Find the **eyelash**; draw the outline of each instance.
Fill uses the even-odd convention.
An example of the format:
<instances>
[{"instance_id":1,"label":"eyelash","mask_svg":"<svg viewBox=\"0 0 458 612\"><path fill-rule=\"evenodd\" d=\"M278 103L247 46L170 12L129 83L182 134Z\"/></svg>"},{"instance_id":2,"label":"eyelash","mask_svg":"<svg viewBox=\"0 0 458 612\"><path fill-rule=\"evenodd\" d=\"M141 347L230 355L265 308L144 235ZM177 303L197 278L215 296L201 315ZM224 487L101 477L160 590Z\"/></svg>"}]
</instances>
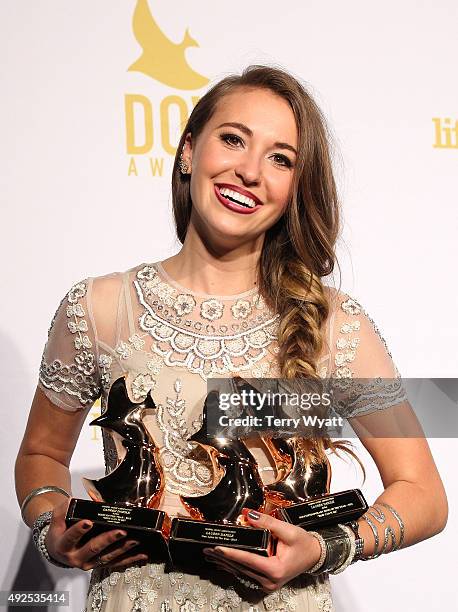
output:
<instances>
[{"instance_id":1,"label":"eyelash","mask_svg":"<svg viewBox=\"0 0 458 612\"><path fill-rule=\"evenodd\" d=\"M244 144L242 139L238 135L230 133L225 133L220 135L221 140L222 140L227 144L231 146L237 146L232 142L231 144L230 139L236 139L240 143ZM280 159L282 163L276 162L279 166L288 168L292 168L293 164L290 159L286 156L281 154L276 153L274 156Z\"/></svg>"}]
</instances>

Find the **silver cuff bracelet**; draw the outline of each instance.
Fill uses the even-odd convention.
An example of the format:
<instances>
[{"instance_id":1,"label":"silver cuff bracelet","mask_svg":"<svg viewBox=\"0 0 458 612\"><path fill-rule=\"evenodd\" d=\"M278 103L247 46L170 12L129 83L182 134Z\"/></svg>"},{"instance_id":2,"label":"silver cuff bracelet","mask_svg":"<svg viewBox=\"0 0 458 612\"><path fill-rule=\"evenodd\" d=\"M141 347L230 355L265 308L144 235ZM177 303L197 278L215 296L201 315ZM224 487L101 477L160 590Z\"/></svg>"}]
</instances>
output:
<instances>
[{"instance_id":1,"label":"silver cuff bracelet","mask_svg":"<svg viewBox=\"0 0 458 612\"><path fill-rule=\"evenodd\" d=\"M59 487L51 485L43 486L32 490L26 497L22 503L20 509L22 518L25 524L24 511L30 501L36 496L45 493L50 492L54 492L64 494L67 498L71 497L70 494L63 489Z\"/></svg>"}]
</instances>

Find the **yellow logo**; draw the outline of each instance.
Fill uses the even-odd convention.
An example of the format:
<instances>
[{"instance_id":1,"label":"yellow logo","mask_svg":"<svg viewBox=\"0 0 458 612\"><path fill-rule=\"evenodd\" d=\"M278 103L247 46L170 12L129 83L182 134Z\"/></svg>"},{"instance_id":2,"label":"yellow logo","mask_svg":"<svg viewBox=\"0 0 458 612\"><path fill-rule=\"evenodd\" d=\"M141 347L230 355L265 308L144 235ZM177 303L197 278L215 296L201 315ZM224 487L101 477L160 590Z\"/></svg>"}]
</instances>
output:
<instances>
[{"instance_id":1,"label":"yellow logo","mask_svg":"<svg viewBox=\"0 0 458 612\"><path fill-rule=\"evenodd\" d=\"M140 57L127 70L140 72L168 86L183 90L192 90L199 89L207 84L210 80L195 71L189 66L185 57L185 52L188 47L199 47L198 43L192 38L186 28L182 43L174 44L161 30L151 14L147 0L138 0L133 17L133 33L143 51Z\"/></svg>"},{"instance_id":2,"label":"yellow logo","mask_svg":"<svg viewBox=\"0 0 458 612\"><path fill-rule=\"evenodd\" d=\"M435 129L435 141L433 145L434 148L441 148L458 149L458 120L453 120L449 118L433 118L433 121Z\"/></svg>"},{"instance_id":3,"label":"yellow logo","mask_svg":"<svg viewBox=\"0 0 458 612\"><path fill-rule=\"evenodd\" d=\"M126 151L129 157L127 172L128 176L148 175L152 177L163 177L165 164L172 165L179 136L193 108L199 99L198 91L208 83L209 79L196 72L188 65L185 55L186 48L198 45L186 29L182 43L174 44L161 30L152 15L147 0L137 0L134 11L132 24L134 36L142 48L141 56L128 68L128 72L139 72L172 89L158 98L158 92L151 98L148 83L143 91L126 93L124 97L126 146ZM177 90L192 91L188 94L183 94Z\"/></svg>"}]
</instances>

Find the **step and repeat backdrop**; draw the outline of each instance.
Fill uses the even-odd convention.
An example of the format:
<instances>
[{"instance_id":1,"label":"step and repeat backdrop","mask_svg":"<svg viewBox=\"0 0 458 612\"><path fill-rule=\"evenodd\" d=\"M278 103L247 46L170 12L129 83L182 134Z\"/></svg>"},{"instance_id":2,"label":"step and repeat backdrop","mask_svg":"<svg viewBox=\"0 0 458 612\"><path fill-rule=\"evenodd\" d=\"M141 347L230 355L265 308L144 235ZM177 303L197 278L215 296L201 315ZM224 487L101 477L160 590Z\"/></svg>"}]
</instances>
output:
<instances>
[{"instance_id":1,"label":"step and repeat backdrop","mask_svg":"<svg viewBox=\"0 0 458 612\"><path fill-rule=\"evenodd\" d=\"M402 375L408 377L452 378L457 376L458 296L455 279L457 255L458 84L453 69L458 51L458 9L455 0L368 3L363 0L279 3L272 0L233 0L229 3L140 0L109 1L5 0L0 5L0 43L2 51L1 141L2 255L1 344L1 524L2 538L1 589L69 589L72 611L83 607L89 575L78 570L66 571L43 563L31 543L30 531L21 521L14 490L14 465L36 384L40 360L50 321L62 297L76 281L168 257L179 249L171 217L170 174L181 127L201 95L217 80L254 62L286 68L305 83L327 117L333 137L336 174L343 207L344 225L339 247L342 288L361 302L382 331ZM332 579L336 609L345 612L383 612L387 609L424 611L441 610L455 600L453 568L456 560L456 439L429 441L449 494L450 518L446 530L434 539L369 563L359 564ZM80 478L104 475L101 434L87 423L100 412L96 404L82 430L71 465L74 496L86 496ZM379 475L368 454L357 445L368 474L364 484L356 465L333 457L333 491L361 486L370 501L383 490Z\"/></svg>"}]
</instances>

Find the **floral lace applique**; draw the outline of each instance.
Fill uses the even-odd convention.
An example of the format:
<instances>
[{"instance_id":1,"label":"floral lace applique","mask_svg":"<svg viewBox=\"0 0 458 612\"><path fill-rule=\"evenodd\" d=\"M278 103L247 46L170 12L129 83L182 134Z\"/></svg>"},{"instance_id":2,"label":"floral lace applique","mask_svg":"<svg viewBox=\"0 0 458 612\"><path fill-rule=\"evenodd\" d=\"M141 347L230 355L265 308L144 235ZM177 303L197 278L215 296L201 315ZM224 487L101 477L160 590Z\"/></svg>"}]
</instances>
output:
<instances>
[{"instance_id":1,"label":"floral lace applique","mask_svg":"<svg viewBox=\"0 0 458 612\"><path fill-rule=\"evenodd\" d=\"M211 299L202 302L200 310L200 313L202 317L211 321L214 321L222 318L224 311L224 306L221 301L215 299Z\"/></svg>"},{"instance_id":2,"label":"floral lace applique","mask_svg":"<svg viewBox=\"0 0 458 612\"><path fill-rule=\"evenodd\" d=\"M131 384L131 387L134 401L142 400L146 398L147 394L155 388L156 382L150 374L142 375L144 374L138 374Z\"/></svg>"},{"instance_id":3,"label":"floral lace applique","mask_svg":"<svg viewBox=\"0 0 458 612\"><path fill-rule=\"evenodd\" d=\"M160 457L163 468L166 474L166 489L170 492L177 494L185 495L208 492L213 481L213 477L208 456L200 449L196 449L194 443L188 441L189 437L201 428L201 417L192 423L191 428L188 427L184 418L186 403L182 396L182 382L178 378L174 384L175 397L167 397L166 405L158 404L156 412L156 421L163 434L164 445L160 451Z\"/></svg>"},{"instance_id":4,"label":"floral lace applique","mask_svg":"<svg viewBox=\"0 0 458 612\"><path fill-rule=\"evenodd\" d=\"M58 393L65 392L78 398L81 404L93 403L99 397L100 393L96 358L92 350L92 342L87 334L88 328L87 322L84 318L86 314L82 304L78 301L86 296L87 286L84 281L76 284L71 288L66 297L67 301L66 315L70 319L67 324L70 333L74 335L74 346L76 350L73 363L65 364L59 359L55 359L50 363L46 363L44 351L40 366L39 379L44 386ZM57 310L48 332L48 341L57 315ZM65 298L59 306L59 310Z\"/></svg>"},{"instance_id":5,"label":"floral lace applique","mask_svg":"<svg viewBox=\"0 0 458 612\"><path fill-rule=\"evenodd\" d=\"M160 356L153 354L151 359L147 362L146 366L154 375L158 375L163 365L163 361Z\"/></svg>"},{"instance_id":6,"label":"floral lace applique","mask_svg":"<svg viewBox=\"0 0 458 612\"><path fill-rule=\"evenodd\" d=\"M335 390L340 389L343 393L335 395L335 410L341 416L349 418L385 409L409 399L398 374L395 379L384 379L380 377L376 377L359 381L354 378L354 373L349 366L355 359L360 342L360 338L352 334L360 330L361 324L360 319L345 321L340 328L341 335L336 342L337 351L334 360L337 367L333 374L336 379L341 379L336 384ZM391 359L391 354L383 337L374 322L367 314L359 303L351 297L341 303L342 310L352 318L362 314L369 320L373 329L384 345L387 354Z\"/></svg>"},{"instance_id":7,"label":"floral lace applique","mask_svg":"<svg viewBox=\"0 0 458 612\"><path fill-rule=\"evenodd\" d=\"M124 360L128 359L133 355L133 351L131 347L131 346L124 341L120 341L115 350L119 354L120 358Z\"/></svg>"},{"instance_id":8,"label":"floral lace applique","mask_svg":"<svg viewBox=\"0 0 458 612\"><path fill-rule=\"evenodd\" d=\"M353 372L348 365L354 361L356 357L357 351L360 341L359 337L352 336L353 333L359 330L361 325L360 321L357 319L344 322L341 326L340 331L345 336L340 336L336 342L337 353L335 353L334 362L337 367L334 373L335 377L340 379L353 378ZM363 312L361 305L355 299L349 298L341 303L341 309L352 318L355 317Z\"/></svg>"},{"instance_id":9,"label":"floral lace applique","mask_svg":"<svg viewBox=\"0 0 458 612\"><path fill-rule=\"evenodd\" d=\"M341 393L335 393L333 407L336 412L341 416L348 419L354 417L372 413L379 410L384 410L409 399L400 377L392 379L384 379L380 377L375 378L358 381L354 379L346 384L335 386L335 390L340 389Z\"/></svg>"},{"instance_id":10,"label":"floral lace applique","mask_svg":"<svg viewBox=\"0 0 458 612\"><path fill-rule=\"evenodd\" d=\"M166 572L164 563L153 563L142 566L134 565L123 571L110 571L110 567L93 569L87 597L92 599L90 609L94 612L101 612L104 604L109 599L111 591L114 587L123 588L132 603L127 612L149 612L155 610L162 612L171 612L172 609L181 612L202 612L206 611L225 612L239 612L243 610L250 612L261 612L261 610L272 612L301 612L300 603L300 594L304 589L315 599L319 612L334 612L331 596L329 580L326 574L315 578L303 574L273 593L266 595L255 604L251 604L240 596L236 590L230 583L222 586L206 579L176 571Z\"/></svg>"},{"instance_id":11,"label":"floral lace applique","mask_svg":"<svg viewBox=\"0 0 458 612\"><path fill-rule=\"evenodd\" d=\"M213 584L209 582L200 581L194 584L186 580L184 573L173 572L169 574L170 585L173 589L173 599L180 605L179 612L200 612L206 610L214 610L218 612L230 612L233 610L239 610L242 603L242 600L233 587L224 588Z\"/></svg>"},{"instance_id":12,"label":"floral lace applique","mask_svg":"<svg viewBox=\"0 0 458 612\"><path fill-rule=\"evenodd\" d=\"M129 612L148 612L153 609L163 585L164 579L163 564L150 563L143 567L136 565L131 566L120 572L102 568L93 570L89 586L88 597L92 595L91 610L94 612L101 612L104 602L108 600L110 594L111 588L117 586L119 582L123 580L126 587L127 594L132 603L132 606Z\"/></svg>"},{"instance_id":13,"label":"floral lace applique","mask_svg":"<svg viewBox=\"0 0 458 612\"><path fill-rule=\"evenodd\" d=\"M225 374L231 372L248 371L267 355L267 348L275 339L278 316L270 313L261 297L257 293L248 299L238 299L230 308L231 316L222 321L226 307L221 300L213 298L203 300L199 305L194 297L183 293L178 294L175 288L161 281L154 266L148 265L139 270L134 285L144 310L139 320L140 328L153 337L152 351L162 358L164 363L169 366L185 367L191 372L199 374L204 380L209 376ZM192 315L198 318L182 318Z\"/></svg>"},{"instance_id":14,"label":"floral lace applique","mask_svg":"<svg viewBox=\"0 0 458 612\"><path fill-rule=\"evenodd\" d=\"M334 612L334 608L332 600L330 585L329 580L319 577L320 581L315 584L313 588L314 594L317 604L317 606L320 612Z\"/></svg>"},{"instance_id":15,"label":"floral lace applique","mask_svg":"<svg viewBox=\"0 0 458 612\"><path fill-rule=\"evenodd\" d=\"M360 339L351 335L355 332L360 330L361 324L359 319L344 322L341 326L340 331L345 337L342 336L337 339L336 344L338 351L335 356L335 364L337 367L335 374L336 378L349 378L353 377L353 373L347 364L353 362L356 356L357 349L360 343ZM354 317L363 314L371 324L374 331L382 342L389 357L392 357L386 342L379 329L373 320L356 300L351 297L341 303L342 310L351 317Z\"/></svg>"},{"instance_id":16,"label":"floral lace applique","mask_svg":"<svg viewBox=\"0 0 458 612\"><path fill-rule=\"evenodd\" d=\"M145 342L145 341L136 333L129 337L129 342L131 343L135 350L139 351L143 349Z\"/></svg>"},{"instance_id":17,"label":"floral lace applique","mask_svg":"<svg viewBox=\"0 0 458 612\"><path fill-rule=\"evenodd\" d=\"M212 610L216 610L218 612L229 611L238 609L242 603L241 597L236 593L235 589L230 587L225 589L221 587L216 587L216 589L212 592L210 606Z\"/></svg>"},{"instance_id":18,"label":"floral lace applique","mask_svg":"<svg viewBox=\"0 0 458 612\"><path fill-rule=\"evenodd\" d=\"M188 294L181 294L177 296L177 297L173 306L178 316L188 315L192 312L196 305L196 302L192 295Z\"/></svg>"},{"instance_id":19,"label":"floral lace applique","mask_svg":"<svg viewBox=\"0 0 458 612\"><path fill-rule=\"evenodd\" d=\"M101 380L102 386L105 391L109 390L111 379L111 372L110 370L113 360L111 356L104 354L99 354L99 366L101 374Z\"/></svg>"},{"instance_id":20,"label":"floral lace applique","mask_svg":"<svg viewBox=\"0 0 458 612\"><path fill-rule=\"evenodd\" d=\"M296 605L293 600L298 591L290 586L286 585L268 595L264 599L264 603L266 610L278 612L291 612L297 609Z\"/></svg>"},{"instance_id":21,"label":"floral lace applique","mask_svg":"<svg viewBox=\"0 0 458 612\"><path fill-rule=\"evenodd\" d=\"M246 319L252 312L251 303L247 300L238 300L231 308L232 313L235 319Z\"/></svg>"}]
</instances>

